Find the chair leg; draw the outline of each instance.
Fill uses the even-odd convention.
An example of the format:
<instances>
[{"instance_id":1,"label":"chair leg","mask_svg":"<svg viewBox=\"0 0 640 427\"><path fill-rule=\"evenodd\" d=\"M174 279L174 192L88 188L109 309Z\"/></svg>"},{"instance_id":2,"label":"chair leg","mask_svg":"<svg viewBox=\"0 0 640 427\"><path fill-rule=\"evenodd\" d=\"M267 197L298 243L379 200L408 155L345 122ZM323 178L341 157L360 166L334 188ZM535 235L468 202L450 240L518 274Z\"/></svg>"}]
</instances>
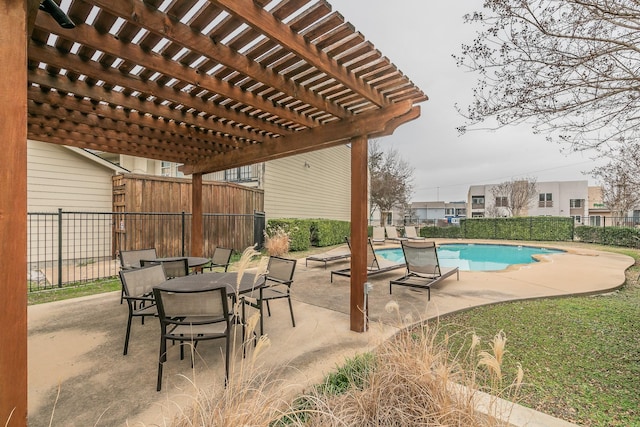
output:
<instances>
[{"instance_id":1,"label":"chair leg","mask_svg":"<svg viewBox=\"0 0 640 427\"><path fill-rule=\"evenodd\" d=\"M270 317L271 317L270 309L269 300L266 300L266 305L269 318Z\"/></svg>"},{"instance_id":2,"label":"chair leg","mask_svg":"<svg viewBox=\"0 0 640 427\"><path fill-rule=\"evenodd\" d=\"M124 347L123 355L127 355L128 351L128 345L130 337L130 333L132 321L132 317L133 316L129 315L127 323L127 327L126 332Z\"/></svg>"},{"instance_id":3,"label":"chair leg","mask_svg":"<svg viewBox=\"0 0 640 427\"><path fill-rule=\"evenodd\" d=\"M287 298L288 300L290 310L292 323L293 327L297 326L295 324L295 322L294 315L292 306L292 302L290 296Z\"/></svg>"},{"instance_id":4,"label":"chair leg","mask_svg":"<svg viewBox=\"0 0 640 427\"><path fill-rule=\"evenodd\" d=\"M163 364L166 360L166 341L164 337L162 335L161 339L159 359L158 366L157 390L157 391L161 391L162 381L163 368Z\"/></svg>"}]
</instances>

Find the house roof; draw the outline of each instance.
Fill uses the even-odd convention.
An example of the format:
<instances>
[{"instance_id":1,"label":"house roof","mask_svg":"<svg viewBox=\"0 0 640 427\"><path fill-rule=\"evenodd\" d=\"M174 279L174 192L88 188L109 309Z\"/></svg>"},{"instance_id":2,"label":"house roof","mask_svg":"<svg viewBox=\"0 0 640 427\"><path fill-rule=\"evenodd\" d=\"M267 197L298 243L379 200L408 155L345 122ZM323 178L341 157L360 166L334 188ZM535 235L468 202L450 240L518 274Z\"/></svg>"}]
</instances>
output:
<instances>
[{"instance_id":1,"label":"house roof","mask_svg":"<svg viewBox=\"0 0 640 427\"><path fill-rule=\"evenodd\" d=\"M114 172L121 174L130 173L130 171L108 160L104 159L88 150L74 147L65 146L63 147L93 162Z\"/></svg>"},{"instance_id":2,"label":"house roof","mask_svg":"<svg viewBox=\"0 0 640 427\"><path fill-rule=\"evenodd\" d=\"M63 29L49 13L38 9L39 1L28 1L30 38L28 48L28 137L46 142L181 163L186 174L211 172L346 143L353 137L367 135L371 138L391 134L397 126L420 116L418 104L428 97L325 1L295 0L70 0L67 14L76 24L75 28Z\"/></svg>"}]
</instances>

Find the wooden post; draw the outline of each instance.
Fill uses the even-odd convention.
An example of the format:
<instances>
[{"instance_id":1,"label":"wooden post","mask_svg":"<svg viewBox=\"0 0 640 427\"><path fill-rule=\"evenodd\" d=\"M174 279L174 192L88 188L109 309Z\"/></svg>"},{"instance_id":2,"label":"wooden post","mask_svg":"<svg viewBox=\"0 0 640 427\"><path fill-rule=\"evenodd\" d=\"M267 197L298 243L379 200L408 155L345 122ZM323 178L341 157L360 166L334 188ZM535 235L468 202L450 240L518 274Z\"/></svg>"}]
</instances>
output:
<instances>
[{"instance_id":1,"label":"wooden post","mask_svg":"<svg viewBox=\"0 0 640 427\"><path fill-rule=\"evenodd\" d=\"M202 173L197 173L192 175L192 216L191 239L191 256L203 256L204 252L203 229L203 214L202 191Z\"/></svg>"},{"instance_id":2,"label":"wooden post","mask_svg":"<svg viewBox=\"0 0 640 427\"><path fill-rule=\"evenodd\" d=\"M367 222L368 154L367 135L351 139L351 249L352 253L351 262L351 274L350 283L351 287L350 302L350 330L363 333L367 329L368 307L365 306L364 285L367 279Z\"/></svg>"},{"instance_id":3,"label":"wooden post","mask_svg":"<svg viewBox=\"0 0 640 427\"><path fill-rule=\"evenodd\" d=\"M0 186L2 193L0 200L0 259L5 261L0 266L0 361L0 425L27 426L27 276L27 172L27 39L27 2L23 0L6 0L0 4L0 102L0 145L2 149L2 165L0 169Z\"/></svg>"}]
</instances>

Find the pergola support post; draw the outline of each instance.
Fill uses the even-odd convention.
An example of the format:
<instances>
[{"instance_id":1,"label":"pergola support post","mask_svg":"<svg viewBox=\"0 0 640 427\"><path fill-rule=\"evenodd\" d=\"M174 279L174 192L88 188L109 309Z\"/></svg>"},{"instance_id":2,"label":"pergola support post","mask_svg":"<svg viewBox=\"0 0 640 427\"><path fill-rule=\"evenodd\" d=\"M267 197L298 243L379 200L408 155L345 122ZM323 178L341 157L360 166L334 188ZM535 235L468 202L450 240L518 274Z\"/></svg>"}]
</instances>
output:
<instances>
[{"instance_id":1,"label":"pergola support post","mask_svg":"<svg viewBox=\"0 0 640 427\"><path fill-rule=\"evenodd\" d=\"M191 235L191 245L190 252L191 256L203 256L204 252L203 227L203 198L202 193L203 189L203 181L201 173L192 174L192 212Z\"/></svg>"},{"instance_id":2,"label":"pergola support post","mask_svg":"<svg viewBox=\"0 0 640 427\"><path fill-rule=\"evenodd\" d=\"M350 330L357 332L363 332L367 330L368 310L364 293L367 276L367 241L368 183L368 146L367 135L351 139L351 249L352 255L351 259L350 296Z\"/></svg>"},{"instance_id":3,"label":"pergola support post","mask_svg":"<svg viewBox=\"0 0 640 427\"><path fill-rule=\"evenodd\" d=\"M5 0L0 8L0 85L0 142L2 148L2 166L0 170L0 186L2 193L0 200L0 258L4 260L0 270L0 342L0 425L15 426L27 426L27 267L27 243L27 38L27 2L20 0Z\"/></svg>"}]
</instances>

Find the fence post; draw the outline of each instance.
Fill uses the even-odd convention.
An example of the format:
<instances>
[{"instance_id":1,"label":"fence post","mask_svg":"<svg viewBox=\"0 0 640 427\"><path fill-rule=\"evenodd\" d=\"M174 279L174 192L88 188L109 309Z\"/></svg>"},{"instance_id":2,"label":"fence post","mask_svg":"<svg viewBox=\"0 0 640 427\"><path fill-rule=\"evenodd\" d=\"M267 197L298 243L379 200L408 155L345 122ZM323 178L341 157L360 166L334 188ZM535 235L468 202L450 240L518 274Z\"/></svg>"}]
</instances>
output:
<instances>
[{"instance_id":1,"label":"fence post","mask_svg":"<svg viewBox=\"0 0 640 427\"><path fill-rule=\"evenodd\" d=\"M184 257L185 255L185 242L186 222L186 216L185 211L182 211L181 220L181 256Z\"/></svg>"},{"instance_id":2,"label":"fence post","mask_svg":"<svg viewBox=\"0 0 640 427\"><path fill-rule=\"evenodd\" d=\"M256 250L262 249L264 245L264 232L266 224L265 223L265 212L254 211L254 242L256 245Z\"/></svg>"},{"instance_id":3,"label":"fence post","mask_svg":"<svg viewBox=\"0 0 640 427\"><path fill-rule=\"evenodd\" d=\"M62 208L58 208L58 264L58 287L61 288L62 286L62 229Z\"/></svg>"}]
</instances>

